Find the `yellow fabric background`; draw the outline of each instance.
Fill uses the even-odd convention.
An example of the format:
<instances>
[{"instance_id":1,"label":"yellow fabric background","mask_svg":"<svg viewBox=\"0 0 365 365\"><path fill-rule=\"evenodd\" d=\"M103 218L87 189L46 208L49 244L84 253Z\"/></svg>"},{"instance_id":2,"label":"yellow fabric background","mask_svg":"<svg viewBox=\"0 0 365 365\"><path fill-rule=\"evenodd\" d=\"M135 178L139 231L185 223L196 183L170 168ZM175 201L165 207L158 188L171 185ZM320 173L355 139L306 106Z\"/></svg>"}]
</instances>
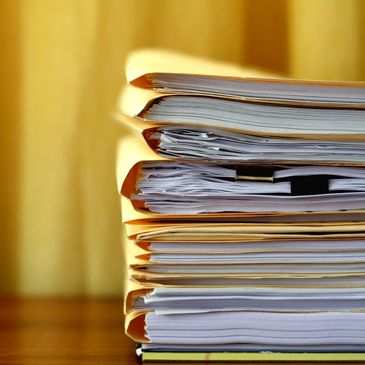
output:
<instances>
[{"instance_id":1,"label":"yellow fabric background","mask_svg":"<svg viewBox=\"0 0 365 365\"><path fill-rule=\"evenodd\" d=\"M241 63L247 63L288 73L294 77L357 80L365 80L365 0L162 0L1 0L0 5L0 78L1 133L0 138L0 292L30 295L58 294L63 295L110 295L121 291L122 260L120 245L121 226L119 205L114 172L116 141L124 131L110 118L123 80L124 58L129 50L147 46L161 47Z\"/></svg>"}]
</instances>

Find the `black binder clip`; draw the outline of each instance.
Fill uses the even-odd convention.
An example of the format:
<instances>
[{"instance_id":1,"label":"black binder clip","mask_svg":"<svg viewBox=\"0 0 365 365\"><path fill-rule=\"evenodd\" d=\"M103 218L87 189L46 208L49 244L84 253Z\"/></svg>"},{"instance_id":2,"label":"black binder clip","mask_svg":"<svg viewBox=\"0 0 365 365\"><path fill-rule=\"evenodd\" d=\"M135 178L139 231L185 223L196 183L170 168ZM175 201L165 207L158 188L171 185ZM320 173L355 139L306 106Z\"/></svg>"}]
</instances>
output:
<instances>
[{"instance_id":1,"label":"black binder clip","mask_svg":"<svg viewBox=\"0 0 365 365\"><path fill-rule=\"evenodd\" d=\"M291 186L291 191L292 195L314 195L325 194L329 193L329 176L320 175L310 176L298 176L290 178Z\"/></svg>"},{"instance_id":2,"label":"black binder clip","mask_svg":"<svg viewBox=\"0 0 365 365\"><path fill-rule=\"evenodd\" d=\"M235 180L238 181L260 181L273 182L274 180L274 173L275 169L270 167L260 166L261 167L247 166L236 166L236 176Z\"/></svg>"}]
</instances>

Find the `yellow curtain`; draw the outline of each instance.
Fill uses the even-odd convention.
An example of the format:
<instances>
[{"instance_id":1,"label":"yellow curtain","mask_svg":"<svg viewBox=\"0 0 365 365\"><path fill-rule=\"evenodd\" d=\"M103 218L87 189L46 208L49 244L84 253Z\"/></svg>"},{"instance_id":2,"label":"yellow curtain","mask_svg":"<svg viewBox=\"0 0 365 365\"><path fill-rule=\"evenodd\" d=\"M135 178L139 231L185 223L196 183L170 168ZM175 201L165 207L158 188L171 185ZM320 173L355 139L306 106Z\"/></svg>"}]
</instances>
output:
<instances>
[{"instance_id":1,"label":"yellow curtain","mask_svg":"<svg viewBox=\"0 0 365 365\"><path fill-rule=\"evenodd\" d=\"M124 56L132 49L143 47L159 47L241 63L247 63L287 73L295 77L331 79L365 80L365 36L365 2L361 0L174 0L1 0L0 5L1 76L0 193L1 212L0 241L0 292L28 295L111 295L121 292L122 262L120 244L121 229L119 205L114 170L116 141L123 133L111 117L123 79Z\"/></svg>"}]
</instances>

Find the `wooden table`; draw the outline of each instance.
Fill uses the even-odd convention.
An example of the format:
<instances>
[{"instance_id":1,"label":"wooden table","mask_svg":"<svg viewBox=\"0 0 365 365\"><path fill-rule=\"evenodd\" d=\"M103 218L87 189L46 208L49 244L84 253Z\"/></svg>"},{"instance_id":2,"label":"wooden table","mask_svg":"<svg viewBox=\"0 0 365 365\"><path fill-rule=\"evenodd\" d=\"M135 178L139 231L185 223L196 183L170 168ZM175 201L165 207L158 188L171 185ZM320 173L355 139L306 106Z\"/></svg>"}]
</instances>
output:
<instances>
[{"instance_id":1,"label":"wooden table","mask_svg":"<svg viewBox=\"0 0 365 365\"><path fill-rule=\"evenodd\" d=\"M126 365L137 364L134 343L124 335L122 309L122 299L97 300L93 299L10 299L2 298L0 302L0 365L16 365L91 364L113 364ZM318 363L304 363L308 365L318 365ZM293 362L286 362L285 365L293 365ZM261 362L260 365L269 365ZM319 363L324 365L329 363Z\"/></svg>"},{"instance_id":2,"label":"wooden table","mask_svg":"<svg viewBox=\"0 0 365 365\"><path fill-rule=\"evenodd\" d=\"M104 300L92 300L82 299L78 300L64 299L6 299L0 299L0 364L22 364L26 365L61 364L117 364L121 365L136 364L135 349L134 343L124 335L122 311L122 299Z\"/></svg>"}]
</instances>

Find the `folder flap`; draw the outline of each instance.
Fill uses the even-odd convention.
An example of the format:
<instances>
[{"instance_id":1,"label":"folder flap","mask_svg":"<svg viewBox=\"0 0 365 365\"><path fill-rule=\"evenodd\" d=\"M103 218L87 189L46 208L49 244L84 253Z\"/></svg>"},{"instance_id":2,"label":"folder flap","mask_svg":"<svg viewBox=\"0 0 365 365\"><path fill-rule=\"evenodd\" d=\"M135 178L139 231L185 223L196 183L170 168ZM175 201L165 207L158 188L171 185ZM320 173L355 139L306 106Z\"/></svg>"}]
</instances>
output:
<instances>
[{"instance_id":1,"label":"folder flap","mask_svg":"<svg viewBox=\"0 0 365 365\"><path fill-rule=\"evenodd\" d=\"M151 140L150 135L157 129L162 125L160 124L156 124L152 122L146 122L140 118L134 118L122 113L118 112L114 114L116 120L122 123L127 127L129 131L133 131L135 134L135 138L139 140L138 146L143 144L145 149L146 149L145 143L149 146L153 153L156 154L156 159L165 159L156 151L157 145L157 141Z\"/></svg>"},{"instance_id":2,"label":"folder flap","mask_svg":"<svg viewBox=\"0 0 365 365\"><path fill-rule=\"evenodd\" d=\"M144 343L148 343L149 341L150 340L146 337L145 328L145 319L146 313L135 312L131 312L126 315L125 322L125 333L130 337L136 342Z\"/></svg>"},{"instance_id":3,"label":"folder flap","mask_svg":"<svg viewBox=\"0 0 365 365\"><path fill-rule=\"evenodd\" d=\"M161 215L135 208L130 200L126 196L122 195L121 198L122 204L122 222L125 223L139 223L151 221L160 219ZM129 225L125 228L127 228L127 233L128 235L128 231Z\"/></svg>"},{"instance_id":4,"label":"folder flap","mask_svg":"<svg viewBox=\"0 0 365 365\"><path fill-rule=\"evenodd\" d=\"M125 299L125 314L129 314L132 310L133 312L133 303L135 299L141 296L144 296L148 294L154 290L151 288L142 288L140 289L132 290L128 291L126 296ZM132 282L135 286L139 286L141 287L142 286L136 283L137 282Z\"/></svg>"},{"instance_id":5,"label":"folder flap","mask_svg":"<svg viewBox=\"0 0 365 365\"><path fill-rule=\"evenodd\" d=\"M126 233L129 238L134 239L136 238L138 234L141 234L145 232L149 232L154 230L155 229L161 229L165 227L166 227L166 223L162 222L158 222L146 220L138 220L140 221L125 222Z\"/></svg>"},{"instance_id":6,"label":"folder flap","mask_svg":"<svg viewBox=\"0 0 365 365\"><path fill-rule=\"evenodd\" d=\"M176 222L143 221L138 223L126 223L126 230L129 237L140 241L157 240L155 239L169 240L162 237L174 235L173 241L178 241L182 239L189 240L191 239L198 242L212 241L216 242L222 239L226 241L241 241L246 239L250 240L277 239L300 237L307 238L313 238L312 234L315 232L319 234L334 234L340 238L344 238L348 234L355 233L365 238L365 226L364 222L321 222L313 223L309 222L303 223L292 223L289 225L285 223L229 223L219 222L203 223L198 221L185 224L180 224Z\"/></svg>"},{"instance_id":7,"label":"folder flap","mask_svg":"<svg viewBox=\"0 0 365 365\"><path fill-rule=\"evenodd\" d=\"M133 308L133 303L136 298L140 296L146 295L154 289L148 288L129 278L129 272L124 278L124 314L127 314L131 312ZM136 245L134 241L124 237L123 240L123 247L124 255L126 262L126 267L136 263L136 256L141 254L145 251L143 249Z\"/></svg>"},{"instance_id":8,"label":"folder flap","mask_svg":"<svg viewBox=\"0 0 365 365\"><path fill-rule=\"evenodd\" d=\"M300 239L313 238L313 234L320 234L324 237L328 235L332 238L359 237L365 237L365 222L357 222L345 223L338 222L334 223L324 223L282 224L270 224L266 223L262 224L246 223L214 223L181 225L171 224L164 227L158 226L154 227L153 225L141 227L146 230L131 237L140 240L145 240L188 241L193 240L210 241L219 240L226 241L247 239L252 240L283 239Z\"/></svg>"},{"instance_id":9,"label":"folder flap","mask_svg":"<svg viewBox=\"0 0 365 365\"><path fill-rule=\"evenodd\" d=\"M117 182L119 191L124 195L129 196L134 192L135 186L139 172L140 161L161 160L165 160L165 158L159 156L149 148L147 144L143 143L141 136L136 132L125 135L120 141L118 146L117 167Z\"/></svg>"},{"instance_id":10,"label":"folder flap","mask_svg":"<svg viewBox=\"0 0 365 365\"><path fill-rule=\"evenodd\" d=\"M154 280L162 278L174 278L178 279L182 278L186 279L191 278L200 278L204 275L204 278L250 278L254 279L273 278L325 278L330 277L334 278L339 277L364 277L365 281L365 271L361 272L329 273L305 273L307 272L299 273L231 273L203 273L205 274L197 273L159 273L151 271L145 270L141 270L137 267L133 267L132 277L136 278L138 280Z\"/></svg>"},{"instance_id":11,"label":"folder flap","mask_svg":"<svg viewBox=\"0 0 365 365\"><path fill-rule=\"evenodd\" d=\"M135 275L132 279L141 283L147 288L162 288L166 287L173 288L191 288L191 284L187 284L179 283L177 284L170 281L167 284L165 280L160 280L157 278L153 278L142 276ZM289 288L298 288L299 285L295 285L269 284L262 284L258 282L254 282L254 286L258 288L263 287L280 288L284 287ZM315 287L320 288L340 288L344 286L340 284L338 285L330 285L326 284L314 285L309 284L309 285L304 284L299 286L299 287L304 288L311 288ZM207 287L207 284L194 284L194 288L223 288L227 287L227 284L209 284ZM345 287L352 288L364 288L364 284L352 283ZM238 287L247 287L247 284L243 284L239 283L230 283L229 286L237 288Z\"/></svg>"},{"instance_id":12,"label":"folder flap","mask_svg":"<svg viewBox=\"0 0 365 365\"><path fill-rule=\"evenodd\" d=\"M135 241L130 239L126 238L124 242L125 248L126 262L128 266L132 265L133 264L139 263L141 261L136 257L146 253L143 249L136 245ZM142 289L143 288L136 287L128 283L126 288L130 291L134 291Z\"/></svg>"},{"instance_id":13,"label":"folder flap","mask_svg":"<svg viewBox=\"0 0 365 365\"><path fill-rule=\"evenodd\" d=\"M280 215L281 213L266 213L261 214L245 213L203 214L198 217L193 214L180 214L178 215L154 213L133 205L131 201L128 197L134 192L134 184L131 183L134 177L138 175L139 164L137 164L132 170L128 177L131 181L124 185L122 190L123 194L121 197L122 205L122 223L139 223L144 224L149 221L160 221L160 225L162 221L188 219L198 221L202 218L207 219L213 219L220 220L223 218L242 218L260 216L269 216Z\"/></svg>"},{"instance_id":14,"label":"folder flap","mask_svg":"<svg viewBox=\"0 0 365 365\"><path fill-rule=\"evenodd\" d=\"M147 89L143 89L136 87L132 85L125 85L123 88L119 98L118 107L118 111L131 117L134 117L138 115L144 110L146 109L157 99L170 94L159 93L153 90Z\"/></svg>"}]
</instances>

